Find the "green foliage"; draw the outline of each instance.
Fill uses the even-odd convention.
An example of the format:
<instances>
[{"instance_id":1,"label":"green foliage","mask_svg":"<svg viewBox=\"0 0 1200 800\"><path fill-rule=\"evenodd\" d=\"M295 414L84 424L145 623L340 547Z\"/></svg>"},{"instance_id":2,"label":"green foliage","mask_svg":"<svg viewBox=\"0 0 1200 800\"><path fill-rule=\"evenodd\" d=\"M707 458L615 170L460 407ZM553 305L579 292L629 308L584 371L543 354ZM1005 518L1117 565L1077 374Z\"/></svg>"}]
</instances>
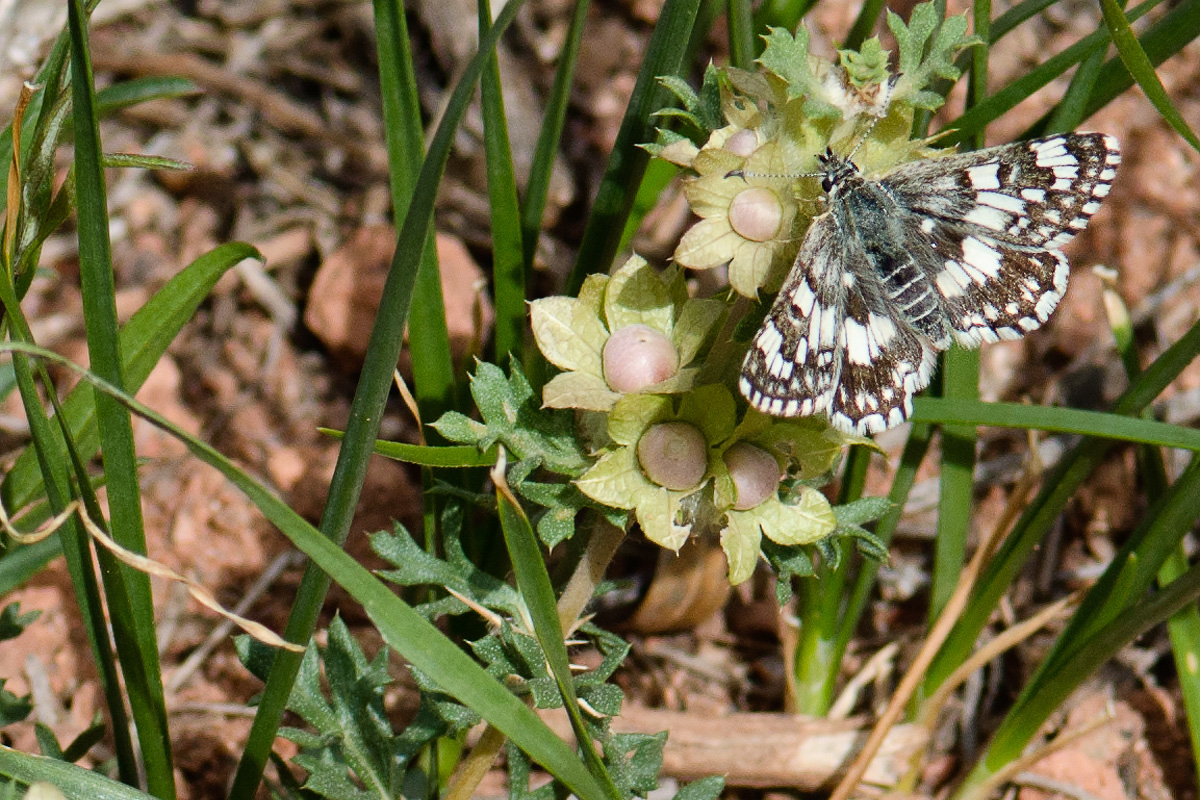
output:
<instances>
[{"instance_id":1,"label":"green foliage","mask_svg":"<svg viewBox=\"0 0 1200 800\"><path fill-rule=\"evenodd\" d=\"M786 82L787 99L803 99L802 114L811 119L837 119L842 113L830 99L822 78L813 72L809 51L809 32L802 25L793 35L780 28L771 28L768 34L763 37L766 43L758 62L766 69Z\"/></svg>"},{"instance_id":2,"label":"green foliage","mask_svg":"<svg viewBox=\"0 0 1200 800\"><path fill-rule=\"evenodd\" d=\"M388 671L388 651L385 647L369 661L340 618L335 618L328 629L329 645L321 650L311 644L305 653L288 708L300 716L311 729L281 728L280 734L297 744L301 750L292 762L309 772L302 786L305 791L332 800L366 800L370 798L401 797L407 768L414 756L441 736L457 736L478 722L478 717L426 685L417 719L401 733L394 732L383 704L383 688L392 681Z\"/></svg>"},{"instance_id":3,"label":"green foliage","mask_svg":"<svg viewBox=\"0 0 1200 800\"><path fill-rule=\"evenodd\" d=\"M907 25L900 16L889 10L887 17L888 25L896 39L899 51L898 79L893 94L893 101L905 101L918 108L936 110L946 101L943 96L926 88L937 78L957 80L962 74L953 61L957 53L966 47L979 44L981 40L966 34L968 22L965 14L949 18L939 23L938 12L934 3L930 2L914 6Z\"/></svg>"}]
</instances>

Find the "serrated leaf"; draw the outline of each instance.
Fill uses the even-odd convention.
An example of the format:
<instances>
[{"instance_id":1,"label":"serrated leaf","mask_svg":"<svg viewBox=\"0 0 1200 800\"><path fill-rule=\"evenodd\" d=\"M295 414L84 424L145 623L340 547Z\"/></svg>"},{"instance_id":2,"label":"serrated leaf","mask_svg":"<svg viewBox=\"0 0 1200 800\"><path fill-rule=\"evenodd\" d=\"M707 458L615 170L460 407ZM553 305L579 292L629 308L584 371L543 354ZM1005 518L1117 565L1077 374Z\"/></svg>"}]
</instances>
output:
<instances>
[{"instance_id":1,"label":"serrated leaf","mask_svg":"<svg viewBox=\"0 0 1200 800\"><path fill-rule=\"evenodd\" d=\"M886 497L864 497L849 503L833 507L838 526L862 525L878 519L892 509L892 502Z\"/></svg>"},{"instance_id":2,"label":"serrated leaf","mask_svg":"<svg viewBox=\"0 0 1200 800\"><path fill-rule=\"evenodd\" d=\"M20 610L20 602L15 602L7 605L0 613L0 641L16 638L33 622L42 614L39 609L22 614Z\"/></svg>"},{"instance_id":3,"label":"serrated leaf","mask_svg":"<svg viewBox=\"0 0 1200 800\"><path fill-rule=\"evenodd\" d=\"M395 523L392 530L373 533L369 538L372 550L394 569L377 571L380 577L401 586L441 586L450 588L485 608L510 616L519 614L522 606L515 590L506 583L476 568L462 552L457 536L445 536L442 543L452 561L439 559L421 548L400 524ZM470 610L457 599L448 598L436 607L439 612L457 614ZM428 614L430 609L422 607L422 611Z\"/></svg>"},{"instance_id":4,"label":"serrated leaf","mask_svg":"<svg viewBox=\"0 0 1200 800\"><path fill-rule=\"evenodd\" d=\"M487 437L487 426L458 412L450 411L445 413L430 425L449 441L471 444L478 444Z\"/></svg>"},{"instance_id":5,"label":"serrated leaf","mask_svg":"<svg viewBox=\"0 0 1200 800\"><path fill-rule=\"evenodd\" d=\"M577 687L579 699L585 701L591 709L600 715L607 717L613 717L620 713L623 700L623 693L617 685L605 683L581 685Z\"/></svg>"},{"instance_id":6,"label":"serrated leaf","mask_svg":"<svg viewBox=\"0 0 1200 800\"><path fill-rule=\"evenodd\" d=\"M682 787L674 796L674 800L718 800L725 786L724 778L719 776L711 776L694 781Z\"/></svg>"},{"instance_id":7,"label":"serrated leaf","mask_svg":"<svg viewBox=\"0 0 1200 800\"><path fill-rule=\"evenodd\" d=\"M699 94L699 114L704 128L708 131L713 131L724 126L727 122L722 109L722 98L721 85L723 73L710 61L706 67Z\"/></svg>"},{"instance_id":8,"label":"serrated leaf","mask_svg":"<svg viewBox=\"0 0 1200 800\"><path fill-rule=\"evenodd\" d=\"M684 79L676 75L658 76L657 81L674 95L688 112L694 112L698 110L700 105L700 97Z\"/></svg>"},{"instance_id":9,"label":"serrated leaf","mask_svg":"<svg viewBox=\"0 0 1200 800\"><path fill-rule=\"evenodd\" d=\"M840 116L840 112L830 103L820 80L813 72L809 58L809 32L801 25L794 36L782 28L771 27L767 35L763 37L766 43L758 62L767 70L787 82L787 95L789 99L805 98L805 112L812 116Z\"/></svg>"},{"instance_id":10,"label":"serrated leaf","mask_svg":"<svg viewBox=\"0 0 1200 800\"><path fill-rule=\"evenodd\" d=\"M615 734L604 744L605 758L610 767L614 783L625 792L645 796L657 787L662 764L662 752L668 735L664 732L657 734Z\"/></svg>"},{"instance_id":11,"label":"serrated leaf","mask_svg":"<svg viewBox=\"0 0 1200 800\"><path fill-rule=\"evenodd\" d=\"M574 431L572 414L561 410L542 408L515 359L510 365L510 376L506 379L499 367L481 361L471 379L471 391L487 432L479 438L480 446L486 447L497 441L503 443L517 460L533 460L555 473L571 477L581 474L588 466L589 460L582 450Z\"/></svg>"},{"instance_id":12,"label":"serrated leaf","mask_svg":"<svg viewBox=\"0 0 1200 800\"><path fill-rule=\"evenodd\" d=\"M858 528L852 532L855 543L860 553L864 557L874 561L884 563L889 560L889 552L886 544L880 539L865 529Z\"/></svg>"},{"instance_id":13,"label":"serrated leaf","mask_svg":"<svg viewBox=\"0 0 1200 800\"><path fill-rule=\"evenodd\" d=\"M4 688L7 679L0 679L0 727L23 721L27 718L33 709L31 695L19 696Z\"/></svg>"}]
</instances>

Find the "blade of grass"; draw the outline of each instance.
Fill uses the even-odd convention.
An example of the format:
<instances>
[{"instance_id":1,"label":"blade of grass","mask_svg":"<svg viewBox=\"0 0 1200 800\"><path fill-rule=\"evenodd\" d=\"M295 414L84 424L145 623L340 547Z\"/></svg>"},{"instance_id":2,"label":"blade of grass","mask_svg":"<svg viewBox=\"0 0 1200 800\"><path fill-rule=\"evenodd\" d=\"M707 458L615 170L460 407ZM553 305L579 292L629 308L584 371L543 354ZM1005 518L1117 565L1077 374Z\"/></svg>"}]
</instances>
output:
<instances>
[{"instance_id":1,"label":"blade of grass","mask_svg":"<svg viewBox=\"0 0 1200 800\"><path fill-rule=\"evenodd\" d=\"M1011 403L985 402L923 397L916 400L911 420L966 425L1031 429L1075 434L1192 450L1200 450L1200 431L1114 412L1101 412L1059 407L1034 406Z\"/></svg>"},{"instance_id":2,"label":"blade of grass","mask_svg":"<svg viewBox=\"0 0 1200 800\"><path fill-rule=\"evenodd\" d=\"M1169 125L1196 150L1200 152L1200 141L1171 101L1155 71L1154 66L1141 46L1127 21L1120 5L1114 0L1100 0L1103 17L1121 59L1130 75L1138 84L1146 96Z\"/></svg>"},{"instance_id":3,"label":"blade of grass","mask_svg":"<svg viewBox=\"0 0 1200 800\"><path fill-rule=\"evenodd\" d=\"M970 140L985 126L998 118L1070 68L1096 52L1103 52L1111 39L1107 30L1098 30L1058 53L1048 58L1038 66L992 94L985 100L942 127L943 136L938 143L947 145ZM1132 9L1128 14L1129 21L1135 21L1160 4L1163 0L1148 0ZM1096 109L1091 109L1085 116L1090 115Z\"/></svg>"},{"instance_id":4,"label":"blade of grass","mask_svg":"<svg viewBox=\"0 0 1200 800\"><path fill-rule=\"evenodd\" d=\"M602 179L581 241L578 257L565 287L565 294L576 295L587 274L607 271L616 254L624 227L650 155L638 145L654 140L654 130L651 114L671 102L671 93L657 82L659 76L680 74L688 41L699 9L700 0L666 0L650 41L604 175Z\"/></svg>"},{"instance_id":5,"label":"blade of grass","mask_svg":"<svg viewBox=\"0 0 1200 800\"><path fill-rule=\"evenodd\" d=\"M1151 25L1138 41L1150 63L1156 67L1177 53L1200 36L1200 0L1184 0L1170 8L1162 18ZM1084 118L1090 116L1133 85L1134 80L1119 57L1106 62L1097 81L1097 85L1084 112ZM1131 13L1128 17L1130 23L1135 20ZM1036 126L1043 125L1041 120Z\"/></svg>"},{"instance_id":6,"label":"blade of grass","mask_svg":"<svg viewBox=\"0 0 1200 800\"><path fill-rule=\"evenodd\" d=\"M1190 604L1168 619L1167 626L1181 692L1183 696L1195 765L1200 765L1200 678L1195 667L1200 661L1200 609ZM1101 273L1105 279L1104 300L1117 349L1129 378L1133 379L1140 371L1140 364L1129 311L1113 284L1113 279ZM1169 490L1169 481L1162 451L1152 447L1141 447L1138 454L1139 471L1148 497L1152 503L1158 502ZM1163 588L1184 574L1188 567L1188 557L1184 543L1180 542L1166 559L1158 574L1158 585Z\"/></svg>"},{"instance_id":7,"label":"blade of grass","mask_svg":"<svg viewBox=\"0 0 1200 800\"><path fill-rule=\"evenodd\" d=\"M400 351L422 257L429 239L437 187L448 159L454 133L470 101L489 52L522 5L519 0L507 4L480 44L480 50L466 66L451 96L416 181L381 300L321 522L320 529L335 549L345 541L355 510ZM278 653L274 661L230 794L236 800L249 800L257 790L301 660L289 653ZM303 644L311 635L330 582L327 574L312 567L305 574L284 636L290 641ZM390 35L397 33L398 20L394 20ZM389 126L403 120L389 119Z\"/></svg>"},{"instance_id":8,"label":"blade of grass","mask_svg":"<svg viewBox=\"0 0 1200 800\"><path fill-rule=\"evenodd\" d=\"M139 780L138 762L130 731L124 696L113 654L113 643L105 615L89 542L76 517L71 516L55 536L65 559L111 722L120 779L134 786ZM57 516L65 511L69 497L68 469L62 456L63 443L45 413L35 385L29 360L25 355L13 353L12 363L33 441L31 451L37 459L37 468L42 474L50 511ZM0 299L6 312L10 336L28 344L32 337L8 275L0 270ZM40 376L48 397L55 397L52 383L39 362Z\"/></svg>"},{"instance_id":9,"label":"blade of grass","mask_svg":"<svg viewBox=\"0 0 1200 800\"><path fill-rule=\"evenodd\" d=\"M591 0L578 0L575 4L567 34L563 46L538 139L522 206L522 242L527 280L532 271L539 241L553 168L564 128L573 81L589 7Z\"/></svg>"},{"instance_id":10,"label":"blade of grass","mask_svg":"<svg viewBox=\"0 0 1200 800\"><path fill-rule=\"evenodd\" d=\"M928 424L917 422L912 425L888 496L892 509L876 524L874 533L886 547L890 542L916 479L917 470L928 451L933 435L933 428ZM841 662L869 601L880 566L876 561L864 561L859 571L846 602L832 656L835 663Z\"/></svg>"},{"instance_id":11,"label":"blade of grass","mask_svg":"<svg viewBox=\"0 0 1200 800\"><path fill-rule=\"evenodd\" d=\"M975 455L977 440L976 427L967 425L944 425L942 429L937 526L927 622L931 628L954 592L964 565L971 524L974 487ZM942 364L941 395L951 401L977 401L979 396L979 351L953 348L944 354ZM990 0L974 0L972 12L974 32L984 41L971 49L971 68L968 86L967 107L972 109L987 97L987 86L991 6ZM986 130L981 126L970 145L975 150L985 145Z\"/></svg>"},{"instance_id":12,"label":"blade of grass","mask_svg":"<svg viewBox=\"0 0 1200 800\"><path fill-rule=\"evenodd\" d=\"M521 221L524 271L526 285L530 284L540 238L551 179L564 128L590 0L577 0L563 45L535 150L521 207ZM524 371L534 389L538 390L545 383L547 365L538 347L531 347L524 350Z\"/></svg>"},{"instance_id":13,"label":"blade of grass","mask_svg":"<svg viewBox=\"0 0 1200 800\"><path fill-rule=\"evenodd\" d=\"M27 784L43 781L53 784L68 798L91 798L95 800L147 800L152 796L112 780L101 773L48 757L28 754L0 745L0 775Z\"/></svg>"},{"instance_id":14,"label":"blade of grass","mask_svg":"<svg viewBox=\"0 0 1200 800\"><path fill-rule=\"evenodd\" d=\"M584 760L593 776L604 788L612 800L620 800L621 794L616 788L605 766L598 756L592 738L582 720L576 695L553 586L535 534L519 502L507 484L505 474L506 462L502 453L491 473L495 487L501 526L520 594L529 612L537 639L562 697L567 714Z\"/></svg>"},{"instance_id":15,"label":"blade of grass","mask_svg":"<svg viewBox=\"0 0 1200 800\"><path fill-rule=\"evenodd\" d=\"M569 747L557 737L540 718L433 625L392 592L390 588L282 501L273 491L244 472L212 446L196 438L94 374L45 349L14 342L0 343L0 350L25 353L65 367L95 388L184 444L200 460L216 469L260 509L266 518L310 558L317 567L344 588L362 606L390 648L437 683L440 688L480 714L584 800L610 800ZM284 654L276 652L276 665Z\"/></svg>"},{"instance_id":16,"label":"blade of grass","mask_svg":"<svg viewBox=\"0 0 1200 800\"><path fill-rule=\"evenodd\" d=\"M840 633L845 583L854 568L863 566L855 552L847 552L835 569L823 569L818 580L799 580L794 582L797 599L796 607L799 633L792 659L788 710L807 715L825 716L831 706L841 669L841 656L837 650L836 642ZM872 450L864 446L852 446L848 452L837 503L845 504L862 497Z\"/></svg>"},{"instance_id":17,"label":"blade of grass","mask_svg":"<svg viewBox=\"0 0 1200 800\"><path fill-rule=\"evenodd\" d=\"M521 363L525 336L526 294L520 211L498 62L493 50L481 78L481 94L493 257L492 278L496 314L494 330L495 363L505 367L511 357ZM484 35L491 23L491 10L489 0L478 0L480 36Z\"/></svg>"},{"instance_id":18,"label":"blade of grass","mask_svg":"<svg viewBox=\"0 0 1200 800\"><path fill-rule=\"evenodd\" d=\"M982 797L993 776L1018 757L1046 720L1085 679L1129 642L1200 596L1200 565L1195 566L1149 599L1144 599L1158 569L1200 516L1200 456L1196 458L1160 503L1153 507L1145 520L1087 596L1037 673L1027 684L957 795L962 798Z\"/></svg>"},{"instance_id":19,"label":"blade of grass","mask_svg":"<svg viewBox=\"0 0 1200 800\"><path fill-rule=\"evenodd\" d=\"M408 31L402 0L373 0L384 119L385 140L389 158L389 177L394 219L398 227L408 219L424 157L423 125ZM421 246L419 268L412 291L412 302L425 311L409 320L409 341L415 395L422 419L431 421L455 405L456 388L434 234L431 226ZM427 436L439 441L436 431L422 431Z\"/></svg>"},{"instance_id":20,"label":"blade of grass","mask_svg":"<svg viewBox=\"0 0 1200 800\"><path fill-rule=\"evenodd\" d=\"M72 106L74 110L75 161L79 254L85 328L90 363L97 374L119 387L123 382L108 227L107 203L85 14L81 0L72 0L68 6L68 26L70 31ZM155 632L155 618L148 576L121 564L105 581L107 600L128 697L144 759L147 789L152 795L169 800L175 797L173 764ZM129 412L108 395L96 395L96 407L111 526L115 540L127 549L140 554L146 553L136 458Z\"/></svg>"},{"instance_id":21,"label":"blade of grass","mask_svg":"<svg viewBox=\"0 0 1200 800\"><path fill-rule=\"evenodd\" d=\"M218 279L237 263L247 258L262 258L253 247L238 242L220 246L198 258L173 277L128 321L119 334L119 347L124 360L123 379L128 390L137 392L187 319L191 319L199 305L208 295ZM82 454L93 454L99 445L92 391L85 386L74 388L62 404L64 420ZM41 480L34 452L30 451L20 456L0 484L0 495L9 511L23 508L36 500L41 490Z\"/></svg>"},{"instance_id":22,"label":"blade of grass","mask_svg":"<svg viewBox=\"0 0 1200 800\"><path fill-rule=\"evenodd\" d=\"M886 4L884 0L865 0L860 11L853 24L842 47L846 49L858 50L866 39L872 34L882 14Z\"/></svg>"},{"instance_id":23,"label":"blade of grass","mask_svg":"<svg viewBox=\"0 0 1200 800\"><path fill-rule=\"evenodd\" d=\"M751 69L755 58L755 44L753 10L749 0L726 0L726 12L728 29L729 55L730 66L745 70Z\"/></svg>"},{"instance_id":24,"label":"blade of grass","mask_svg":"<svg viewBox=\"0 0 1200 800\"><path fill-rule=\"evenodd\" d=\"M1027 507L980 580L970 604L928 672L926 687L930 690L937 687L966 657L1000 599L1041 538L1058 517L1075 491L1105 455L1111 445L1111 439L1087 438L1065 455L1061 462L1045 476L1042 489ZM1180 373L1200 352L1200 323L1197 323L1142 373L1115 404L1114 412L1125 415L1140 414Z\"/></svg>"}]
</instances>

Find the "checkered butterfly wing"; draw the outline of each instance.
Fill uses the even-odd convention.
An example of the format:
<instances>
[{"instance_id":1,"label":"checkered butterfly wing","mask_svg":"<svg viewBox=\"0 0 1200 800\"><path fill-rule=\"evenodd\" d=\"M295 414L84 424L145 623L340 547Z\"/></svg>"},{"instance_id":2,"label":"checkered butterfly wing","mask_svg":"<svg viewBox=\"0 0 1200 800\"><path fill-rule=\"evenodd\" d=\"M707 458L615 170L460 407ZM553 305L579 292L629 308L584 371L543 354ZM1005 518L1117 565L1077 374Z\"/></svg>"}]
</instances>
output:
<instances>
[{"instance_id":1,"label":"checkered butterfly wing","mask_svg":"<svg viewBox=\"0 0 1200 800\"><path fill-rule=\"evenodd\" d=\"M739 386L752 405L767 414L786 417L820 414L830 417L838 427L854 432L865 419L872 425L897 424L911 411L911 396L928 383L937 353L928 341L904 322L894 322L893 302L872 277L874 268L859 238L846 236L837 215L831 212L813 220L793 268L755 338L744 363Z\"/></svg>"},{"instance_id":2,"label":"checkered butterfly wing","mask_svg":"<svg viewBox=\"0 0 1200 800\"><path fill-rule=\"evenodd\" d=\"M1108 193L1120 156L1116 139L1100 134L1070 134L901 165L877 181L864 180L849 162L832 155L824 159L830 211L812 222L794 266L746 356L739 388L754 407L776 416L826 414L837 428L862 434L879 431L903 421L911 411L911 396L929 384L936 354L955 341L965 346L1020 336L1044 323L1065 292L1069 266L1060 248L1082 229Z\"/></svg>"},{"instance_id":3,"label":"checkered butterfly wing","mask_svg":"<svg viewBox=\"0 0 1200 800\"><path fill-rule=\"evenodd\" d=\"M969 348L1000 339L1016 339L1044 324L1066 291L1070 266L1060 249L1085 227L1109 192L1121 156L1116 138L1101 134L1065 134L937 159L904 164L878 181L907 219L904 229L931 247L935 258L923 260L957 342Z\"/></svg>"}]
</instances>

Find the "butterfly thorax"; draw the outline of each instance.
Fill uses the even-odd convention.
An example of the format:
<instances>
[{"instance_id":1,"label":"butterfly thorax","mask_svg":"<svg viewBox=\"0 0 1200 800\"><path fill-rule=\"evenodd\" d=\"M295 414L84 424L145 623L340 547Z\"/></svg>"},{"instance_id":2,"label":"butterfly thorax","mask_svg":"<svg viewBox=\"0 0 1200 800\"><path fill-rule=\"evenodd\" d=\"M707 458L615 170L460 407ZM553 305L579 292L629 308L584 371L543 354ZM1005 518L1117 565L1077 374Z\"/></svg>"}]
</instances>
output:
<instances>
[{"instance_id":1,"label":"butterfly thorax","mask_svg":"<svg viewBox=\"0 0 1200 800\"><path fill-rule=\"evenodd\" d=\"M827 193L830 212L847 241L859 246L865 259L852 261L843 279L848 288L860 286L866 278L867 286L877 286L881 291L880 299L901 312L899 316L917 332L944 346L949 343L950 331L940 311L934 287L910 250L911 236L905 226L909 221L882 184L865 178L851 161L828 152L819 159L825 170L823 184ZM870 267L870 275L855 275L853 270L854 263Z\"/></svg>"}]
</instances>

